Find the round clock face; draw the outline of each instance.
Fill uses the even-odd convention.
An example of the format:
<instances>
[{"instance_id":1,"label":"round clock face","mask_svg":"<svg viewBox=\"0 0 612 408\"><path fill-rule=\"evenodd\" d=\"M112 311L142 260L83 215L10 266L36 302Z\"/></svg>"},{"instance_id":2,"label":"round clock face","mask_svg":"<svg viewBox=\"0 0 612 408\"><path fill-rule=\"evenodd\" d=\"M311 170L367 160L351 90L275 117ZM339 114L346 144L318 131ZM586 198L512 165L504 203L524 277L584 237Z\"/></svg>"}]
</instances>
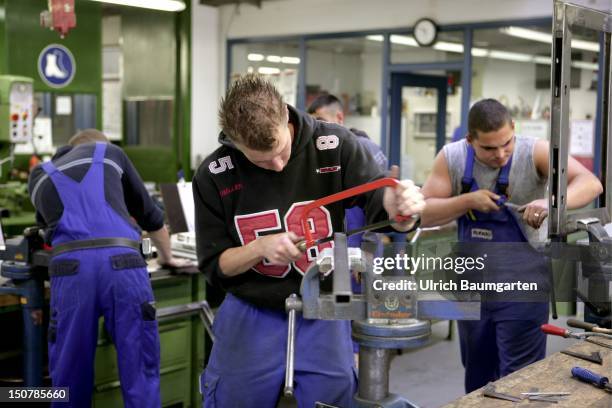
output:
<instances>
[{"instance_id":1,"label":"round clock face","mask_svg":"<svg viewBox=\"0 0 612 408\"><path fill-rule=\"evenodd\" d=\"M414 30L414 35L415 39L419 45L424 46L430 46L435 43L437 35L437 27L434 21L427 19L421 19L415 23Z\"/></svg>"}]
</instances>

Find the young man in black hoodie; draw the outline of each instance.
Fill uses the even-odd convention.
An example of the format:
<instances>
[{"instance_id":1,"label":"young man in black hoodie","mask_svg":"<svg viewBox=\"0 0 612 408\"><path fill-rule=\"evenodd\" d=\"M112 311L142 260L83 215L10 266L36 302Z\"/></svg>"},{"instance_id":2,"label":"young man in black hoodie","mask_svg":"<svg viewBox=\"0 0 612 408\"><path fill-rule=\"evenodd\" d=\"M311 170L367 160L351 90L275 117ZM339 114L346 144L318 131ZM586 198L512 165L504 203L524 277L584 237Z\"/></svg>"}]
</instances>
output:
<instances>
[{"instance_id":1,"label":"young man in black hoodie","mask_svg":"<svg viewBox=\"0 0 612 408\"><path fill-rule=\"evenodd\" d=\"M295 245L303 235L300 218L305 205L314 200L383 177L382 173L372 158L349 131L341 126L316 120L284 103L275 87L258 76L248 75L237 80L228 91L219 112L222 131L218 140L223 145L204 160L193 180L195 206L198 264L211 284L219 286L228 293L215 318L214 330L216 338L202 381L205 407L273 407L277 404L284 378L287 323L284 302L291 293L298 293L302 276L314 260L310 254L300 252ZM356 387L348 321L305 320L298 316L296 329L295 394L300 407L311 407L318 401L339 406L350 406ZM310 212L313 238L323 238L343 229L344 208L359 205L364 207L369 223L404 215L420 214L424 207L423 197L411 181L403 181L394 189L379 190ZM397 230L409 230L414 221L394 225ZM319 246L319 250L332 245L327 243Z\"/></svg>"}]
</instances>

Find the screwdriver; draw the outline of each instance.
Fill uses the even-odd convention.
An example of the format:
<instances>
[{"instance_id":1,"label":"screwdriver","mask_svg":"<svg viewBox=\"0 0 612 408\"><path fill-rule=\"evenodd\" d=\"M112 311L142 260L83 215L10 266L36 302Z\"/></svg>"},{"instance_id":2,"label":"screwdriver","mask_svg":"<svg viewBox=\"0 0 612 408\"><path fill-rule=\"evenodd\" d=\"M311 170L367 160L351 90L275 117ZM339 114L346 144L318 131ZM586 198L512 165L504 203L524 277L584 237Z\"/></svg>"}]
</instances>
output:
<instances>
[{"instance_id":1,"label":"screwdriver","mask_svg":"<svg viewBox=\"0 0 612 408\"><path fill-rule=\"evenodd\" d=\"M606 377L593 372L587 369L580 367L573 367L571 370L572 376L584 382L589 383L598 387L604 389L608 391L612 391L612 384L609 383L609 379Z\"/></svg>"}]
</instances>

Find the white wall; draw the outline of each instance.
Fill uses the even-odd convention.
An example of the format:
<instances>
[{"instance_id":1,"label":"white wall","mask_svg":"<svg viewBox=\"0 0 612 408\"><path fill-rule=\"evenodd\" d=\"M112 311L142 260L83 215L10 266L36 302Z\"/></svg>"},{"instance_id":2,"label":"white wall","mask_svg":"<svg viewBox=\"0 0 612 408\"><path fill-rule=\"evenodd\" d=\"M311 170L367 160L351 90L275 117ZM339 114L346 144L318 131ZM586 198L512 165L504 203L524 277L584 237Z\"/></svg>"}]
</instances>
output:
<instances>
[{"instance_id":1,"label":"white wall","mask_svg":"<svg viewBox=\"0 0 612 408\"><path fill-rule=\"evenodd\" d=\"M199 5L198 2L192 2L192 52L191 69L192 73L191 80L191 164L193 168L197 168L201 161L218 146L217 138L219 131L217 119L217 110L222 88L219 59L219 53L221 41L219 33L219 9L211 7Z\"/></svg>"},{"instance_id":2,"label":"white wall","mask_svg":"<svg viewBox=\"0 0 612 408\"><path fill-rule=\"evenodd\" d=\"M338 96L343 93L347 93L351 96L360 91L360 85L362 68L362 64L358 54L342 54L325 51L315 50L309 50L306 70L307 76L307 84L319 84L325 90Z\"/></svg>"}]
</instances>

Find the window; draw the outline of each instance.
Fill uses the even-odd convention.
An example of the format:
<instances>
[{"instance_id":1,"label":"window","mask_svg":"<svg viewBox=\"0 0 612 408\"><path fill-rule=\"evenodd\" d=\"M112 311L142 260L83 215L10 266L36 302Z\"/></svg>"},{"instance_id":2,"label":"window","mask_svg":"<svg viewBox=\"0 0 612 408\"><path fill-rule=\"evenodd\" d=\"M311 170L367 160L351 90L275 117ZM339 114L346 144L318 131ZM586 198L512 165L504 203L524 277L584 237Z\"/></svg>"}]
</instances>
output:
<instances>
[{"instance_id":1,"label":"window","mask_svg":"<svg viewBox=\"0 0 612 408\"><path fill-rule=\"evenodd\" d=\"M426 63L456 61L462 61L463 57L463 49L464 35L463 31L451 31L447 32L439 32L437 38L436 43L430 47L420 47L412 35L407 33L403 34L394 34L390 36L391 48L391 61L393 64L414 63ZM376 39L382 41L382 35L380 36L369 36L372 40Z\"/></svg>"},{"instance_id":2,"label":"window","mask_svg":"<svg viewBox=\"0 0 612 408\"><path fill-rule=\"evenodd\" d=\"M358 37L317 40L310 40L306 42L307 52L306 87L306 107L321 93L330 93L336 96L344 103L345 126L357 128L366 132L376 143L380 143L380 118L379 113L381 88L382 62L382 42L371 41L366 36Z\"/></svg>"},{"instance_id":3,"label":"window","mask_svg":"<svg viewBox=\"0 0 612 408\"><path fill-rule=\"evenodd\" d=\"M275 84L283 96L285 102L293 106L297 105L298 76L300 60L299 55L299 42L263 42L259 43L236 44L232 48L232 64L230 78L230 82L240 75L248 73L257 73L268 76L271 81Z\"/></svg>"}]
</instances>

